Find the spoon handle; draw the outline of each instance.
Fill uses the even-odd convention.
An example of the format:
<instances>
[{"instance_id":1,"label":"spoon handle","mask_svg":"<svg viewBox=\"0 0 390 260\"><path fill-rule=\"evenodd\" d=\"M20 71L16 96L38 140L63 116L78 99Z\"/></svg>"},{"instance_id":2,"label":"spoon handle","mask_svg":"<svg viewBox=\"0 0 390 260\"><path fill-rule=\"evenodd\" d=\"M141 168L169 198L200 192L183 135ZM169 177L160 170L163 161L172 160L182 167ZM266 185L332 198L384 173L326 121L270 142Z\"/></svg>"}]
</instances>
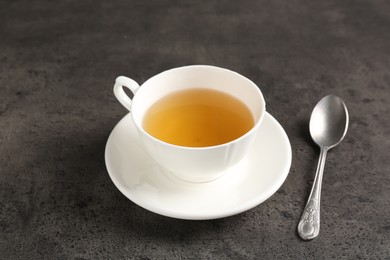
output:
<instances>
[{"instance_id":1,"label":"spoon handle","mask_svg":"<svg viewBox=\"0 0 390 260\"><path fill-rule=\"evenodd\" d=\"M307 240L313 239L318 236L320 228L320 205L321 187L324 167L326 159L328 148L322 146L321 149L319 160L315 177L311 192L306 205L301 216L298 226L298 232L302 239Z\"/></svg>"}]
</instances>

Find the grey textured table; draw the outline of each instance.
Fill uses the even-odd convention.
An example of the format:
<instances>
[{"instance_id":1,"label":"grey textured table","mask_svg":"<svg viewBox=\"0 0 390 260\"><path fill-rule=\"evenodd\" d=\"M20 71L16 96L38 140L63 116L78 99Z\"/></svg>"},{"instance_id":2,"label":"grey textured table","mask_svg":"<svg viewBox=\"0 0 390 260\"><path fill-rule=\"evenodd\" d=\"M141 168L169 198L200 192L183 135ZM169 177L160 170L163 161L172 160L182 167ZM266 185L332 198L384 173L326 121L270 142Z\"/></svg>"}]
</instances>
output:
<instances>
[{"instance_id":1,"label":"grey textured table","mask_svg":"<svg viewBox=\"0 0 390 260\"><path fill-rule=\"evenodd\" d=\"M2 0L0 7L0 259L11 259L279 259L283 258L300 259L311 258L390 259L390 104L390 3L386 1L93 1L20 1ZM282 187L267 201L244 213L223 219L204 221L186 221L161 216L147 211L131 202L117 190L107 174L104 159L105 143L113 127L127 113L111 93L115 77L122 74L129 76L141 83L154 74L170 68L189 64L208 64L232 69L250 78L261 87L267 101L267 110L284 126L292 145L293 159L290 172ZM319 152L308 135L308 121L312 108L321 97L331 92L345 99L350 113L350 127L344 143L329 153L323 181L320 237L310 242L304 242L297 237L296 226L310 190Z\"/></svg>"}]
</instances>

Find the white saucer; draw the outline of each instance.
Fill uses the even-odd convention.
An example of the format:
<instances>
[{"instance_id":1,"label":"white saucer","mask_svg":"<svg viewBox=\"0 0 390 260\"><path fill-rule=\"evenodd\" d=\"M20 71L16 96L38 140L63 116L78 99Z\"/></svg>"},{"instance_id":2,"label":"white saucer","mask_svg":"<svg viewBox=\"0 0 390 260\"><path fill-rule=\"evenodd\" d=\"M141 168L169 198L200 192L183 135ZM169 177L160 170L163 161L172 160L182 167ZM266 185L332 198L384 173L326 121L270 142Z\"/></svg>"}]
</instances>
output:
<instances>
[{"instance_id":1,"label":"white saucer","mask_svg":"<svg viewBox=\"0 0 390 260\"><path fill-rule=\"evenodd\" d=\"M149 156L140 143L135 127L129 114L124 117L115 127L109 137L106 145L105 156L106 166L109 174L116 187L129 199L138 205L152 212L173 218L197 220L213 219L225 217L237 214L253 208L267 199L277 191L287 177L291 164L291 148L289 140L283 128L268 112L264 119L249 155L240 162L236 171L223 176L216 180L205 183L188 183L177 178L156 164Z\"/></svg>"}]
</instances>

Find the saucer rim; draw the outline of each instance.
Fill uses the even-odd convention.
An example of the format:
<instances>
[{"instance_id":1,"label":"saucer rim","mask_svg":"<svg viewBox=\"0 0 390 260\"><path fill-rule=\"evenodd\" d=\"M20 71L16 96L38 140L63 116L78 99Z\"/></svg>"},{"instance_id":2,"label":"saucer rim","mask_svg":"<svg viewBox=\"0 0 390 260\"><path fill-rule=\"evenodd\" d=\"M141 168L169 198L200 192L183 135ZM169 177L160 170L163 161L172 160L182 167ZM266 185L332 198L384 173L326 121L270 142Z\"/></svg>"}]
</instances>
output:
<instances>
[{"instance_id":1,"label":"saucer rim","mask_svg":"<svg viewBox=\"0 0 390 260\"><path fill-rule=\"evenodd\" d=\"M268 199L279 190L285 181L291 168L292 158L292 150L290 142L286 132L277 120L268 112L265 112L262 124L269 120L271 124L279 130L278 138L282 138L286 148L286 158L283 169L280 170L281 173L273 183L272 188L268 189L266 193L262 192L261 196L256 196L251 199L246 201L243 206L237 206L229 210L208 214L204 212L203 213L177 211L159 206L159 203L148 201L142 198L141 198L125 185L122 182L118 176L118 173L114 173L114 170L110 160L108 158L109 154L108 147L112 138L121 124L122 121L128 120L128 117L132 118L130 112L122 118L115 126L108 137L105 149L105 160L106 168L111 180L117 188L124 196L137 205L147 210L157 214L172 218L188 220L207 220L223 218L239 214L249 210L259 205ZM225 177L229 178L229 176L223 176L213 181L202 183L193 183L194 185L201 186L212 182L216 182Z\"/></svg>"}]
</instances>

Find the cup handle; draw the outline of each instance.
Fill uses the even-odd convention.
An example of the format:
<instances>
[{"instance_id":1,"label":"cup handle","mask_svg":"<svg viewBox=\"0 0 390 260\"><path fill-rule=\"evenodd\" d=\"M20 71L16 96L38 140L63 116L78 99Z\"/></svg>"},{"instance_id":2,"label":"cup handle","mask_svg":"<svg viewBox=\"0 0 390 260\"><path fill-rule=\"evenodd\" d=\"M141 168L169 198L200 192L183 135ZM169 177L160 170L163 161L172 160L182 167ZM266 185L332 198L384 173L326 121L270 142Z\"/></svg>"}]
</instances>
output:
<instances>
[{"instance_id":1,"label":"cup handle","mask_svg":"<svg viewBox=\"0 0 390 260\"><path fill-rule=\"evenodd\" d=\"M124 87L128 88L135 96L136 90L140 87L138 83L135 81L127 77L123 76L118 76L120 77L117 77L113 88L114 94L118 100L124 107L130 111L131 111L131 109L132 99L124 92L123 87Z\"/></svg>"}]
</instances>

